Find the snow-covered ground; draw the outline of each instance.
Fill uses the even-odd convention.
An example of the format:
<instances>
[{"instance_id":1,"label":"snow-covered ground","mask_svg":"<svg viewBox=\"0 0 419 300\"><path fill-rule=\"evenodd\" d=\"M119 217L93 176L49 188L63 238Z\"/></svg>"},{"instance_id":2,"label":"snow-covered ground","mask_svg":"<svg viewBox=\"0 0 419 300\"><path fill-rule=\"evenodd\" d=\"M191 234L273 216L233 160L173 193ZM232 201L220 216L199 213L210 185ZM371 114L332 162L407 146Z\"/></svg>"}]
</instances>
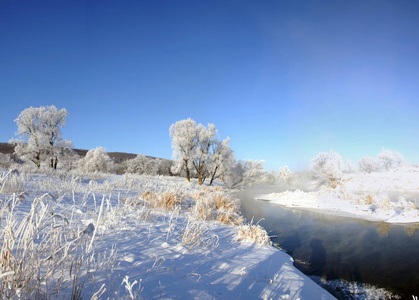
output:
<instances>
[{"instance_id":1,"label":"snow-covered ground","mask_svg":"<svg viewBox=\"0 0 419 300\"><path fill-rule=\"evenodd\" d=\"M404 223L419 222L419 211L417 208L419 197L419 168L415 166L408 166L383 172L363 173L354 173L344 175L335 188L326 187L322 186L318 191L304 192L300 190L288 191L258 196L258 199L266 200L271 202L289 207L297 207L317 209L334 214L355 217L375 221L383 221L391 223Z\"/></svg>"},{"instance_id":2,"label":"snow-covered ground","mask_svg":"<svg viewBox=\"0 0 419 300\"><path fill-rule=\"evenodd\" d=\"M50 175L28 174L14 174L3 171L0 177L0 234L1 238L0 275L1 298L23 299L27 298L128 299L333 299L332 296L295 268L291 257L268 244L258 244L237 235L239 229L244 230L249 227L240 227L241 218L237 213L237 203L221 188L204 188L179 178L136 176L80 176L76 174L64 173ZM263 233L257 232L263 242Z\"/></svg>"}]
</instances>

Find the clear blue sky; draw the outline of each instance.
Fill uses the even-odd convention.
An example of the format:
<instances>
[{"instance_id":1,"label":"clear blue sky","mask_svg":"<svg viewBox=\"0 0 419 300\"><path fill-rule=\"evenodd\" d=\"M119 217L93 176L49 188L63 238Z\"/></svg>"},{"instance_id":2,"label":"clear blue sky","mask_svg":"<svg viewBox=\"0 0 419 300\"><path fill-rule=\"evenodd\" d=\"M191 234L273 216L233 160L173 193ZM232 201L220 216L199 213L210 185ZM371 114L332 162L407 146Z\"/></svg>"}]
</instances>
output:
<instances>
[{"instance_id":1,"label":"clear blue sky","mask_svg":"<svg viewBox=\"0 0 419 300\"><path fill-rule=\"evenodd\" d=\"M0 0L0 141L7 142L17 130L14 120L22 110L30 106L55 105L70 111L62 136L73 142L75 147L86 149L103 146L109 151L122 151L170 158L172 149L168 129L173 122L189 117L202 124L215 123L221 138L230 136L232 148L239 159L264 159L267 169L276 169L286 164L293 169L304 167L316 153L332 149L355 163L363 156L375 156L383 147L400 151L408 161L419 163L419 1L407 0L391 1L192 1L58 0L54 1L30 0Z\"/></svg>"}]
</instances>

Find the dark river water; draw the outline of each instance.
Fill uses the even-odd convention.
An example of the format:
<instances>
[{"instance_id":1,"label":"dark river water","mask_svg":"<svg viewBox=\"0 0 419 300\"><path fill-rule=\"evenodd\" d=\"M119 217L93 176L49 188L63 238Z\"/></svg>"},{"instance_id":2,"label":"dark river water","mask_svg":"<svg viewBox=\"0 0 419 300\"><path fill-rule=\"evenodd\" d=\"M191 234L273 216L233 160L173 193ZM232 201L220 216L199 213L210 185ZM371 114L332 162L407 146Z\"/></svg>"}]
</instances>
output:
<instances>
[{"instance_id":1,"label":"dark river water","mask_svg":"<svg viewBox=\"0 0 419 300\"><path fill-rule=\"evenodd\" d=\"M254 196L272 192L268 190L253 190L236 194L241 201L243 215L250 221L253 217L255 222L263 218L260 223L268 232L272 236L278 236L272 239L274 243L278 243L285 249L290 251L290 255L296 260L295 266L308 275L318 275L328 280L337 279L343 279L351 281L358 281L389 290L399 295L404 299L412 299L412 295L419 296L419 224L400 225L366 221L358 219L328 215L318 211L287 208L264 201L254 200Z\"/></svg>"}]
</instances>

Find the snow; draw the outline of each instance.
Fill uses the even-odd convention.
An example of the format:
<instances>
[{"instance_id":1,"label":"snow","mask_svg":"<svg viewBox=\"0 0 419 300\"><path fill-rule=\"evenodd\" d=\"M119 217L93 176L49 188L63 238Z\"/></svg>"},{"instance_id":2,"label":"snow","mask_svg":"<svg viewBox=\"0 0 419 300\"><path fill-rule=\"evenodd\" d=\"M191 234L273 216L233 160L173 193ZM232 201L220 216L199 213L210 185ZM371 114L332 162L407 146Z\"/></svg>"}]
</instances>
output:
<instances>
[{"instance_id":1,"label":"snow","mask_svg":"<svg viewBox=\"0 0 419 300\"><path fill-rule=\"evenodd\" d=\"M246 241L238 241L236 237L237 226L196 219L189 208L193 205L192 194L197 191L212 192L203 189L194 183L187 184L182 178L155 176L109 176L97 174L91 177L85 175L66 173L47 175L30 174L14 175L3 173L0 183L5 186L0 196L1 237L6 236L7 216L14 216L15 222L10 225L18 227L32 211L39 226L35 226L34 243L40 243L52 233L62 233L57 241L65 251L58 251L44 261L59 260L57 272L41 285L43 295L67 299L79 287L83 299L241 299L335 299L331 295L294 267L292 257L270 245L260 245ZM171 210L147 207L138 195L146 191L156 192L173 191L185 199L184 203ZM1 280L11 280L13 274L2 268L0 275ZM24 290L19 288L17 294L24 298ZM39 269L42 274L49 265L44 265ZM54 256L63 255L61 260Z\"/></svg>"},{"instance_id":2,"label":"snow","mask_svg":"<svg viewBox=\"0 0 419 300\"><path fill-rule=\"evenodd\" d=\"M257 196L257 198L288 207L296 207L313 209L317 209L327 213L338 215L360 218L373 221L382 221L390 223L414 223L419 222L419 211L417 208L417 199L419 199L419 168L414 166L407 166L383 172L363 173L354 173L344 175L334 188L322 186L317 191L306 192L299 190L288 191Z\"/></svg>"},{"instance_id":3,"label":"snow","mask_svg":"<svg viewBox=\"0 0 419 300\"><path fill-rule=\"evenodd\" d=\"M208 247L202 247L191 249L180 244L176 237L166 238L169 224L154 225L144 222L136 230L122 231L108 234L101 242L103 248L115 242L121 261L115 272L121 273L120 279L127 275L131 278L142 282L140 294L144 299L150 299L155 297L189 299L237 299L241 298L252 299L264 298L285 299L309 299L313 295L318 295L317 299L331 299L332 297L325 292L304 275L295 269L289 256L271 246L259 246L248 243L233 242L234 229L214 223L209 225L206 235L216 237L217 245L212 244ZM121 286L117 292L122 294L124 290Z\"/></svg>"}]
</instances>

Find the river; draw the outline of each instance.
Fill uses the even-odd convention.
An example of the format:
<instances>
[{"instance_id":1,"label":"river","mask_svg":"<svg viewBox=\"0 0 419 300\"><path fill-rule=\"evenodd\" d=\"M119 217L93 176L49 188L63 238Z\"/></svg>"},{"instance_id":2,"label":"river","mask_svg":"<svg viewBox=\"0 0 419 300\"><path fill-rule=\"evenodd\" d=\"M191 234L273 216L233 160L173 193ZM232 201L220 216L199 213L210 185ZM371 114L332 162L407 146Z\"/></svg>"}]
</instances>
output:
<instances>
[{"instance_id":1,"label":"river","mask_svg":"<svg viewBox=\"0 0 419 300\"><path fill-rule=\"evenodd\" d=\"M419 224L402 225L379 222L372 222L359 219L329 215L313 210L288 208L265 201L253 199L257 195L269 193L274 191L266 189L262 190L258 189L241 192L236 195L241 201L243 215L250 221L253 217L255 223L261 219L260 224L268 231L269 235L277 237L272 238L273 242L280 244L282 248L288 250L295 261L295 266L307 275L316 275L328 280L337 279L362 282L386 289L401 296L405 299L412 299L412 295L419 296Z\"/></svg>"}]
</instances>

